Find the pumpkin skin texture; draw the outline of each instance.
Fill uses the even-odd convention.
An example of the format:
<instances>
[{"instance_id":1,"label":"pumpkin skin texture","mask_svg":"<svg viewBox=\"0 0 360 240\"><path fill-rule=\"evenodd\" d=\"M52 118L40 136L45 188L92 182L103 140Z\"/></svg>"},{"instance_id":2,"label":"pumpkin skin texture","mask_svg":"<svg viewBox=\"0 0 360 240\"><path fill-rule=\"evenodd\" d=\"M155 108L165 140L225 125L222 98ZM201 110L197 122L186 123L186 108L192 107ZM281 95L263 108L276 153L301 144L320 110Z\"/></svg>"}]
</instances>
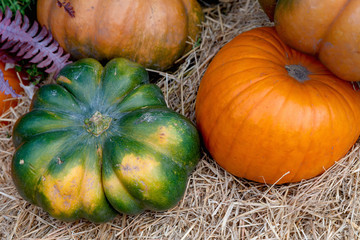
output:
<instances>
[{"instance_id":1,"label":"pumpkin skin texture","mask_svg":"<svg viewBox=\"0 0 360 240\"><path fill-rule=\"evenodd\" d=\"M300 1L290 0L279 0L275 10L275 25L281 39L290 46L296 49L309 54L316 55L327 68L340 78L350 81L360 81L360 70L358 66L360 65L360 37L360 1L336 0L325 0L321 1L313 0L304 0Z\"/></svg>"},{"instance_id":2,"label":"pumpkin skin texture","mask_svg":"<svg viewBox=\"0 0 360 240\"><path fill-rule=\"evenodd\" d=\"M147 72L143 67L126 59L118 58L110 61L104 67L95 59L82 59L66 66L59 73L56 84L45 85L38 90L33 99L30 111L17 120L13 132L13 140L16 150L12 162L12 174L15 185L23 198L43 208L55 218L68 221L84 218L94 222L105 222L114 217L117 211L128 214L138 214L147 209L159 211L171 208L180 200L184 193L188 176L200 159L200 138L194 125L183 116L167 108L161 90L155 85L149 83Z\"/></svg>"},{"instance_id":3,"label":"pumpkin skin texture","mask_svg":"<svg viewBox=\"0 0 360 240\"><path fill-rule=\"evenodd\" d=\"M64 9L57 6L57 1L49 0L38 0L37 5L37 15L39 23L50 29L54 37L64 49L77 59L88 57L95 58L101 61L119 57L123 57L135 61L148 68L163 70L168 68L179 58L191 48L190 39L195 41L201 29L199 25L203 19L202 8L196 0L150 0L146 1L138 0L105 1L99 0L74 0L70 2L75 12L75 17L71 17Z\"/></svg>"},{"instance_id":4,"label":"pumpkin skin texture","mask_svg":"<svg viewBox=\"0 0 360 240\"><path fill-rule=\"evenodd\" d=\"M353 90L351 83L339 79L330 72L315 58L292 49L281 41L273 27L263 27L244 32L224 46L212 60L201 81L196 101L196 113L197 125L207 149L220 166L236 176L264 183L277 184L296 182L314 177L322 173L347 153L347 152L356 141L360 133L359 123L360 119L360 93Z\"/></svg>"},{"instance_id":5,"label":"pumpkin skin texture","mask_svg":"<svg viewBox=\"0 0 360 240\"><path fill-rule=\"evenodd\" d=\"M24 90L21 88L19 80L14 69L7 69L5 72L5 65L6 64L1 61L0 62L0 69L4 76L4 80L8 82L9 85L12 89L17 95L21 94ZM15 100L9 100L11 99L15 97L16 96L12 96L12 94L8 94L4 91L0 91L0 116L7 111L10 107L15 107L19 101ZM0 124L5 124L8 122L2 122L2 120Z\"/></svg>"}]
</instances>

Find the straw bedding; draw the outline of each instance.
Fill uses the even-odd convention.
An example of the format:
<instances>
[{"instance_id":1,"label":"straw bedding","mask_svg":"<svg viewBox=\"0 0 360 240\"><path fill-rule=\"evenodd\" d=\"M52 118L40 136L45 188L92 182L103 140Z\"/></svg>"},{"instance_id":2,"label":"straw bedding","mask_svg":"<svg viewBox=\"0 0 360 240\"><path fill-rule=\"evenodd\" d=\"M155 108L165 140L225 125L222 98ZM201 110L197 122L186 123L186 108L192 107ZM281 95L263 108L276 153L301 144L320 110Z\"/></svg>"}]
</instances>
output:
<instances>
[{"instance_id":1,"label":"straw bedding","mask_svg":"<svg viewBox=\"0 0 360 240\"><path fill-rule=\"evenodd\" d=\"M0 135L0 239L360 239L359 197L360 165L359 161L360 147L357 142L347 155L321 176L300 183L277 186L260 184L234 177L219 167L207 153L203 150L202 158L190 177L185 195L177 206L165 212L146 212L137 216L119 215L110 222L102 224L94 224L84 220L69 223L54 219L41 209L26 202L20 197L12 183L10 165L14 150L11 140L11 131L14 123L19 116L27 111L31 101L25 97L19 100L19 105L2 116L2 120L10 121L10 124L1 128ZM194 113L196 94L202 76L212 58L221 47L241 32L257 27L271 25L255 0L222 0L219 4L205 7L206 19L203 25L202 42L170 71L164 72L151 72L152 81L160 86L164 93L169 107L195 121Z\"/></svg>"}]
</instances>

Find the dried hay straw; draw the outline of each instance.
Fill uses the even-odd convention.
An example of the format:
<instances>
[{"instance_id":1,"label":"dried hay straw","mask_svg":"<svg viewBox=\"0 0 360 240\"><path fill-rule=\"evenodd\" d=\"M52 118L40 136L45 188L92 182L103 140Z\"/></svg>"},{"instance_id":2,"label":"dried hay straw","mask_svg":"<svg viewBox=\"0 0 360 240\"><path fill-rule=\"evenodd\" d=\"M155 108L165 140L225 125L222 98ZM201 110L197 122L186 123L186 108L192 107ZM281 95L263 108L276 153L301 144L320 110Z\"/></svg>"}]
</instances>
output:
<instances>
[{"instance_id":1,"label":"dried hay straw","mask_svg":"<svg viewBox=\"0 0 360 240\"><path fill-rule=\"evenodd\" d=\"M26 112L30 103L28 99L22 98L18 106L1 117L9 120L11 124L1 128L0 171L0 239L7 239L359 239L360 233L359 197L360 193L358 184L360 177L359 144L355 144L346 156L321 176L300 183L277 186L270 186L256 183L233 177L221 168L204 151L201 161L190 177L187 190L183 199L176 207L165 212L146 212L137 216L119 215L111 222L102 224L95 224L82 220L70 223L64 222L54 219L41 209L26 202L19 196L12 182L10 168L12 155L14 151L10 136L13 123L22 113ZM204 71L214 55L223 45L240 33L258 26L271 25L255 0L223 0L220 4L205 9L206 15L201 44L185 57L175 71L153 73L157 78L156 83L162 88L169 106L195 121L194 110L197 89Z\"/></svg>"}]
</instances>

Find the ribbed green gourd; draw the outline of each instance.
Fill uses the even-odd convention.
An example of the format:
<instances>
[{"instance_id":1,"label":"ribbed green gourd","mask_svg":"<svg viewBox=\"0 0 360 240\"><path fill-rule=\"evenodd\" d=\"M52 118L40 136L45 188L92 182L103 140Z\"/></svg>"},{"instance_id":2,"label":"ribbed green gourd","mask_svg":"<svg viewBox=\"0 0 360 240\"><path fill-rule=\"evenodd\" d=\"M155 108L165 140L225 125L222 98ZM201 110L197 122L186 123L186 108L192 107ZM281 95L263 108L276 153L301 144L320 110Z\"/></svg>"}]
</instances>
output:
<instances>
[{"instance_id":1,"label":"ribbed green gourd","mask_svg":"<svg viewBox=\"0 0 360 240\"><path fill-rule=\"evenodd\" d=\"M103 222L111 219L119 212L127 214L137 214L148 209L157 211L166 210L177 204L185 192L188 177L200 158L200 142L197 130L189 120L167 107L161 90L155 84L150 84L147 72L143 67L123 58L110 60L104 67L95 59L83 59L68 65L59 72L56 84L45 85L38 90L33 99L29 112L17 120L13 132L13 141L16 148L12 163L12 174L15 185L23 198L41 207L55 218L68 221L84 218L94 222Z\"/></svg>"}]
</instances>

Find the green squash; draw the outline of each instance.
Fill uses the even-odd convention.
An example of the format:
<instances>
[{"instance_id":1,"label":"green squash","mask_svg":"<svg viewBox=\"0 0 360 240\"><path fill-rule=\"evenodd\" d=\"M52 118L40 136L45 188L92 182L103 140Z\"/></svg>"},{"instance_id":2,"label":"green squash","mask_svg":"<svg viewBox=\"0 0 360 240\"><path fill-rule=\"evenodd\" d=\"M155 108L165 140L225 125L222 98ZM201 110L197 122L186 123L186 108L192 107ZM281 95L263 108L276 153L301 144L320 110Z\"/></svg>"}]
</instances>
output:
<instances>
[{"instance_id":1,"label":"green squash","mask_svg":"<svg viewBox=\"0 0 360 240\"><path fill-rule=\"evenodd\" d=\"M200 158L200 142L197 130L191 122L181 115L167 108L162 92L156 85L150 84L146 70L139 65L122 58L110 60L104 67L94 59L83 59L68 65L59 72L56 84L45 85L38 90L33 99L30 112L18 119L13 129L13 140L16 150L12 162L12 177L21 196L28 201L41 207L55 218L68 221L84 218L94 222L105 222L114 217L117 212L128 214L138 214L148 209L158 211L166 210L177 204L184 194L189 174L193 170Z\"/></svg>"}]
</instances>

